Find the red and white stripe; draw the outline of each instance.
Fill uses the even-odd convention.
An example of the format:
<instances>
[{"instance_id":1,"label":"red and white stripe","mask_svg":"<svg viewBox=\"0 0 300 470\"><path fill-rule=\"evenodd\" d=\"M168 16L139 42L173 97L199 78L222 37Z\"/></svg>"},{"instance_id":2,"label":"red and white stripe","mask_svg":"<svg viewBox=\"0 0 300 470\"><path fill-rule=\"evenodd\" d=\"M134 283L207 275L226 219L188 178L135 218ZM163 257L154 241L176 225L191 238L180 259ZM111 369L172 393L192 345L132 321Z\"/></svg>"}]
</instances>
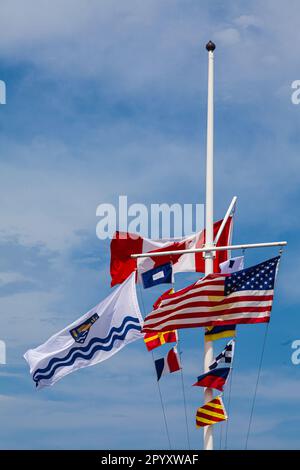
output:
<instances>
[{"instance_id":1,"label":"red and white stripe","mask_svg":"<svg viewBox=\"0 0 300 470\"><path fill-rule=\"evenodd\" d=\"M272 307L274 289L264 290L245 290L231 293L225 297L224 293L225 279L227 275L212 275L198 281L194 284L171 295L167 298L163 300L157 309L152 311L146 318L144 324L143 331L163 331L174 329L233 324L269 322L270 314Z\"/></svg>"}]
</instances>

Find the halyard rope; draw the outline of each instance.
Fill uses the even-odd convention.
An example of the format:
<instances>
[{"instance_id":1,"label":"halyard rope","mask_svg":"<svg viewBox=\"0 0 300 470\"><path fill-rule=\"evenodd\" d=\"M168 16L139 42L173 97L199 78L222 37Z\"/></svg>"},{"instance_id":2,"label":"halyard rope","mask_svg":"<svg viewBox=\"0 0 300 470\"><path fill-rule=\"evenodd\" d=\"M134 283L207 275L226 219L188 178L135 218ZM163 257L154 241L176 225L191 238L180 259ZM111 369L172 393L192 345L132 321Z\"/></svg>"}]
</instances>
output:
<instances>
[{"instance_id":1,"label":"halyard rope","mask_svg":"<svg viewBox=\"0 0 300 470\"><path fill-rule=\"evenodd\" d=\"M181 367L180 372L181 374L182 391L183 395L184 409L186 425L186 432L188 447L189 450L191 450L190 439L189 428L188 424L187 409L186 401L185 388L183 372L183 367ZM178 347L180 359L181 366L182 366L182 353L181 351L179 337L178 338Z\"/></svg>"},{"instance_id":2,"label":"halyard rope","mask_svg":"<svg viewBox=\"0 0 300 470\"><path fill-rule=\"evenodd\" d=\"M156 381L159 394L162 412L168 441L170 451L172 449L170 435L167 420L165 409L164 405L161 391L159 383L159 381ZM145 317L146 310L145 309L144 300L143 298L141 286L139 285L140 296L141 298L142 308L144 316ZM155 364L155 360L154 355L152 350L151 352L153 363L154 366Z\"/></svg>"},{"instance_id":3,"label":"halyard rope","mask_svg":"<svg viewBox=\"0 0 300 470\"><path fill-rule=\"evenodd\" d=\"M255 388L252 404L250 416L247 433L245 447L246 451L248 447L248 444L251 428L254 411L257 393L260 376L262 367L266 343L268 331L269 329L269 323L267 323L265 330L262 349L260 360Z\"/></svg>"},{"instance_id":4,"label":"halyard rope","mask_svg":"<svg viewBox=\"0 0 300 470\"><path fill-rule=\"evenodd\" d=\"M251 410L249 422L246 439L245 448L246 449L248 448L248 444L251 428L254 411L255 404L257 393L260 376L263 362L263 360L265 349L269 327L269 323L267 323L265 330L261 355L257 378L254 395ZM283 248L279 248L279 252L280 260L283 252ZM279 263L278 262L277 269L277 273L278 271ZM276 281L276 276L275 278L275 283Z\"/></svg>"}]
</instances>

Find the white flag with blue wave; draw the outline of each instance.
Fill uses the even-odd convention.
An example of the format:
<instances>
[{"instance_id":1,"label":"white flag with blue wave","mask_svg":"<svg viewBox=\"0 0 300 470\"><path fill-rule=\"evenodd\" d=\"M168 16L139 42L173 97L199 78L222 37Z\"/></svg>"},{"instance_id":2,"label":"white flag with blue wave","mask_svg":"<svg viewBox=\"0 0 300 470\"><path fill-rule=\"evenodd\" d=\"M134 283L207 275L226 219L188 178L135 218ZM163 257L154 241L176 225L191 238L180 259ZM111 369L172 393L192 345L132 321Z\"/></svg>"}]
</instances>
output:
<instances>
[{"instance_id":1,"label":"white flag with blue wave","mask_svg":"<svg viewBox=\"0 0 300 470\"><path fill-rule=\"evenodd\" d=\"M38 388L52 385L66 375L78 369L96 364L107 359L119 351L128 344L143 337L141 330L143 321L137 300L135 280L135 272L129 278L100 303L76 321L52 337L46 342L35 349L28 350L24 356L30 367L30 372L35 383Z\"/></svg>"}]
</instances>

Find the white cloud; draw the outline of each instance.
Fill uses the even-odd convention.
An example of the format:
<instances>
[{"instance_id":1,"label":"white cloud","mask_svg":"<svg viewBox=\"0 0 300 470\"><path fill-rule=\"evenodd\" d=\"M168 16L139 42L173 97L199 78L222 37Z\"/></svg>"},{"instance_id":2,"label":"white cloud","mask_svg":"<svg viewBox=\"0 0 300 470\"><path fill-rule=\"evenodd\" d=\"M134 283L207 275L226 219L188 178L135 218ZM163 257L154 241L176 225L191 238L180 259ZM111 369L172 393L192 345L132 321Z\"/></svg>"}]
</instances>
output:
<instances>
[{"instance_id":1,"label":"white cloud","mask_svg":"<svg viewBox=\"0 0 300 470\"><path fill-rule=\"evenodd\" d=\"M0 286L3 285L20 281L28 280L27 279L25 276L18 272L0 272Z\"/></svg>"},{"instance_id":2,"label":"white cloud","mask_svg":"<svg viewBox=\"0 0 300 470\"><path fill-rule=\"evenodd\" d=\"M262 20L258 16L252 15L242 15L238 17L233 22L242 27L243 28L247 28L250 26L261 27L262 25Z\"/></svg>"},{"instance_id":3,"label":"white cloud","mask_svg":"<svg viewBox=\"0 0 300 470\"><path fill-rule=\"evenodd\" d=\"M72 75L72 77L102 77L116 85L115 93L118 87L130 89L145 88L146 83L155 81L158 86L158 80L169 81L165 72L175 70L182 74L186 65L185 45L196 47L199 42L199 19L194 19L180 9L180 2L152 0L120 2L116 0L101 2L95 0L85 3L79 0L54 0L51 4L46 0L38 2L31 0L22 5L18 0L4 2L2 9L2 26L0 34L0 53L11 60L24 60L55 75ZM201 11L201 23L205 23L206 13ZM174 32L180 40L181 46L174 42Z\"/></svg>"},{"instance_id":4,"label":"white cloud","mask_svg":"<svg viewBox=\"0 0 300 470\"><path fill-rule=\"evenodd\" d=\"M219 41L221 46L230 46L237 45L240 41L240 35L238 30L234 28L230 27L218 31L215 35L217 41Z\"/></svg>"},{"instance_id":5,"label":"white cloud","mask_svg":"<svg viewBox=\"0 0 300 470\"><path fill-rule=\"evenodd\" d=\"M185 81L185 94L199 90L200 82L197 75L202 49L209 36L218 40L217 49L224 58L226 65L223 85L227 84L227 74L233 89L244 87L244 80L263 80L274 76L274 70L265 70L258 66L262 51L269 57L278 57L275 73L283 75L292 69L296 71L300 61L291 44L297 44L298 34L297 20L299 4L292 0L288 9L282 8L282 0L265 1L263 6L255 1L246 14L243 7L236 7L229 1L226 10L226 20L208 7L210 2L199 4L190 2L189 7L183 9L180 1L138 0L100 2L95 0L86 3L81 0L28 1L24 4L17 0L3 0L2 5L0 40L0 55L13 62L25 61L46 72L61 77L100 77L118 94L125 91L135 92L139 89L150 91L149 87L162 90L173 88L179 93ZM251 27L259 29L259 34L252 34ZM185 74L187 69L196 73Z\"/></svg>"}]
</instances>

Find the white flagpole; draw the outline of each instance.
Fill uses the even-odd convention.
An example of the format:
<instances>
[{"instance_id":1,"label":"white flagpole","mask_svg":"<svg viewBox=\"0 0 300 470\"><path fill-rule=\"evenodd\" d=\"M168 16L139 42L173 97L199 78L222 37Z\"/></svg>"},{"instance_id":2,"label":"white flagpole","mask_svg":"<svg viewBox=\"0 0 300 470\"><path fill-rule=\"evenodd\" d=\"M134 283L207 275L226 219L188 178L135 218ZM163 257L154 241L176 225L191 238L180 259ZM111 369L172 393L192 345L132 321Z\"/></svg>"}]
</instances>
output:
<instances>
[{"instance_id":1,"label":"white flagpole","mask_svg":"<svg viewBox=\"0 0 300 470\"><path fill-rule=\"evenodd\" d=\"M131 258L136 258L157 257L171 255L176 255L196 253L205 253L212 250L210 248L191 248L193 249L176 250L151 252L135 254L131 254ZM213 250L214 252L219 251L237 250L246 249L260 248L269 247L282 247L287 245L287 241L280 241L278 242L269 242L263 243L243 244L234 245L218 246L214 246Z\"/></svg>"},{"instance_id":2,"label":"white flagpole","mask_svg":"<svg viewBox=\"0 0 300 470\"><path fill-rule=\"evenodd\" d=\"M223 220L216 236L214 240L214 244L216 245L218 243L219 239L221 236L224 228L227 222L227 221L232 214L232 213L235 208L235 207L237 200L237 196L234 196L230 204Z\"/></svg>"},{"instance_id":3,"label":"white flagpole","mask_svg":"<svg viewBox=\"0 0 300 470\"><path fill-rule=\"evenodd\" d=\"M209 41L206 46L208 53L208 93L207 116L207 141L206 164L206 212L205 225L206 231L205 248L212 248L214 240L213 227L213 159L214 127L214 55L215 45L213 42ZM213 362L213 341L204 341L204 372L208 372L210 364ZM213 426L204 426L204 450L213 450ZM205 253L205 275L213 273L213 251ZM205 403L213 399L213 392L211 388L205 388L204 393L204 399Z\"/></svg>"}]
</instances>

